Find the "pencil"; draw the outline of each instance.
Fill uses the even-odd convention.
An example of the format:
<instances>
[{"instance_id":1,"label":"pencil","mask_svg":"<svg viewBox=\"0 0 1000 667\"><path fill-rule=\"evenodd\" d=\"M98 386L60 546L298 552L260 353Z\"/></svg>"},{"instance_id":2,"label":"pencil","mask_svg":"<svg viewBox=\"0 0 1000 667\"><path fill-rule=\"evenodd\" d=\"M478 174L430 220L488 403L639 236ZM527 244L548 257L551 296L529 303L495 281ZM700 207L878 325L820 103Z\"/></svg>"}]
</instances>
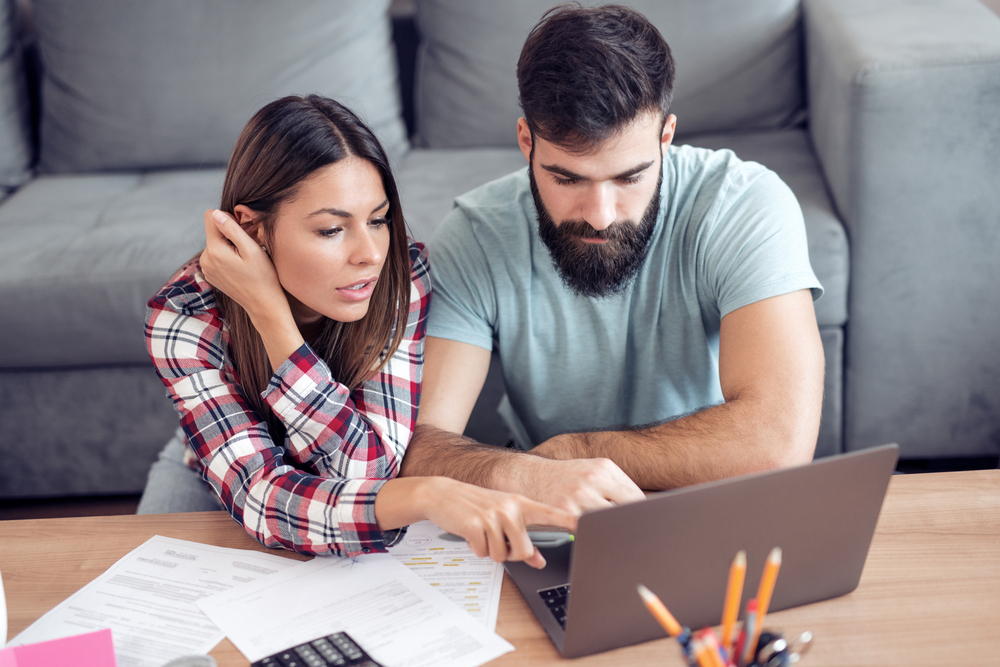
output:
<instances>
[{"instance_id":1,"label":"pencil","mask_svg":"<svg viewBox=\"0 0 1000 667\"><path fill-rule=\"evenodd\" d=\"M636 588L642 599L646 607L652 615L666 631L672 637L678 637L683 632L683 628L671 614L657 596L642 584L637 584Z\"/></svg>"},{"instance_id":2,"label":"pencil","mask_svg":"<svg viewBox=\"0 0 1000 667\"><path fill-rule=\"evenodd\" d=\"M698 667L715 667L715 663L710 656L710 652L708 648L698 637L692 639L691 644L691 650L692 656L697 663Z\"/></svg>"},{"instance_id":3,"label":"pencil","mask_svg":"<svg viewBox=\"0 0 1000 667\"><path fill-rule=\"evenodd\" d=\"M780 547L774 547L768 556L759 586L757 595L758 607L757 620L755 630L751 637L752 646L756 646L763 627L764 620L767 613L782 560L782 551Z\"/></svg>"},{"instance_id":4,"label":"pencil","mask_svg":"<svg viewBox=\"0 0 1000 667\"><path fill-rule=\"evenodd\" d=\"M713 667L726 667L726 663L724 659L716 637L714 633L710 628L706 628L701 632L699 636L704 646L708 649L709 657L709 661Z\"/></svg>"},{"instance_id":5,"label":"pencil","mask_svg":"<svg viewBox=\"0 0 1000 667\"><path fill-rule=\"evenodd\" d=\"M728 656L732 649L732 636L741 601L746 571L746 554L745 550L740 550L736 555L730 567L721 625L721 643L723 649Z\"/></svg>"}]
</instances>

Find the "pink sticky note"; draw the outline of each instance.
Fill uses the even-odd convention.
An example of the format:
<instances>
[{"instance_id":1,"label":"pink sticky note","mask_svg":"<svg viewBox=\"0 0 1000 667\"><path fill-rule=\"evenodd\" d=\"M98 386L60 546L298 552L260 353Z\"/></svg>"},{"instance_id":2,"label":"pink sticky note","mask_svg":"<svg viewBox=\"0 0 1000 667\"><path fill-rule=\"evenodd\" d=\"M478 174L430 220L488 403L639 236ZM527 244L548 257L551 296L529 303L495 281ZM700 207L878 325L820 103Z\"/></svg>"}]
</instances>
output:
<instances>
[{"instance_id":1,"label":"pink sticky note","mask_svg":"<svg viewBox=\"0 0 1000 667\"><path fill-rule=\"evenodd\" d=\"M111 632L110 628L94 632L43 642L0 649L0 667L65 667L69 665L76 667L117 667Z\"/></svg>"}]
</instances>

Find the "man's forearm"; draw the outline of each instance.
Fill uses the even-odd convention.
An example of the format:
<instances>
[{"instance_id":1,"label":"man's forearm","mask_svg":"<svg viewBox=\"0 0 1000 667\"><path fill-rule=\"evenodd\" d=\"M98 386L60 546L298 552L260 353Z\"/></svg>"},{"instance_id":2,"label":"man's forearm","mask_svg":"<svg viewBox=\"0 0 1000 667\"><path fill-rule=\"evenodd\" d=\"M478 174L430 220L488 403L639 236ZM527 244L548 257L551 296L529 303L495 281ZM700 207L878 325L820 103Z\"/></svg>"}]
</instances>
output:
<instances>
[{"instance_id":1,"label":"man's forearm","mask_svg":"<svg viewBox=\"0 0 1000 667\"><path fill-rule=\"evenodd\" d=\"M769 412L752 401L734 400L676 420L656 425L618 430L562 434L541 445L532 453L558 459L601 457L611 459L643 489L654 490L666 489L808 462L813 456L818 428L818 415L813 419L765 419L760 416Z\"/></svg>"},{"instance_id":2,"label":"man's forearm","mask_svg":"<svg viewBox=\"0 0 1000 667\"><path fill-rule=\"evenodd\" d=\"M415 430L401 465L400 476L442 476L488 488L500 489L502 475L497 471L513 469L516 465L515 459L520 453L495 446L483 444L467 437L426 424L418 424Z\"/></svg>"},{"instance_id":3,"label":"man's forearm","mask_svg":"<svg viewBox=\"0 0 1000 667\"><path fill-rule=\"evenodd\" d=\"M489 488L522 495L576 514L589 510L642 499L642 492L614 463L606 459L558 461L529 456L523 453L484 444L426 424L417 426L401 467L400 476L443 476Z\"/></svg>"}]
</instances>

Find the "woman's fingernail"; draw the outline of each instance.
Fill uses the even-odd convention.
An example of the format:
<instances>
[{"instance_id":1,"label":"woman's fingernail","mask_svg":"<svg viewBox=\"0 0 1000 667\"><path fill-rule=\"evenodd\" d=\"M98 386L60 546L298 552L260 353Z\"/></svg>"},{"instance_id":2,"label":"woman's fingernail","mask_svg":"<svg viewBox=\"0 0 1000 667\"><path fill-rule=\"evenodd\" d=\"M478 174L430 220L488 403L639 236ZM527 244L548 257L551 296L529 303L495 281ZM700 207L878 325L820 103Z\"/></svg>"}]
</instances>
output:
<instances>
[{"instance_id":1,"label":"woman's fingernail","mask_svg":"<svg viewBox=\"0 0 1000 667\"><path fill-rule=\"evenodd\" d=\"M228 217L220 210L216 210L211 214L215 222L220 225L225 223Z\"/></svg>"}]
</instances>

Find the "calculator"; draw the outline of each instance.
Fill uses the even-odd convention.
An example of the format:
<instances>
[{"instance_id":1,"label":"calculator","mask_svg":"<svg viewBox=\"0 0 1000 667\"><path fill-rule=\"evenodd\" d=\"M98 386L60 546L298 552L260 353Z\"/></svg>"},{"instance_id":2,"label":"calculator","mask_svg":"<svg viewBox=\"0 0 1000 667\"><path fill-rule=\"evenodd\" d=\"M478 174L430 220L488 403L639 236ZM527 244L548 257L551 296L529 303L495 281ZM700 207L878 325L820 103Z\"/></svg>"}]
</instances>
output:
<instances>
[{"instance_id":1,"label":"calculator","mask_svg":"<svg viewBox=\"0 0 1000 667\"><path fill-rule=\"evenodd\" d=\"M252 663L251 667L384 667L375 661L345 632L338 632L293 647L279 652Z\"/></svg>"}]
</instances>

